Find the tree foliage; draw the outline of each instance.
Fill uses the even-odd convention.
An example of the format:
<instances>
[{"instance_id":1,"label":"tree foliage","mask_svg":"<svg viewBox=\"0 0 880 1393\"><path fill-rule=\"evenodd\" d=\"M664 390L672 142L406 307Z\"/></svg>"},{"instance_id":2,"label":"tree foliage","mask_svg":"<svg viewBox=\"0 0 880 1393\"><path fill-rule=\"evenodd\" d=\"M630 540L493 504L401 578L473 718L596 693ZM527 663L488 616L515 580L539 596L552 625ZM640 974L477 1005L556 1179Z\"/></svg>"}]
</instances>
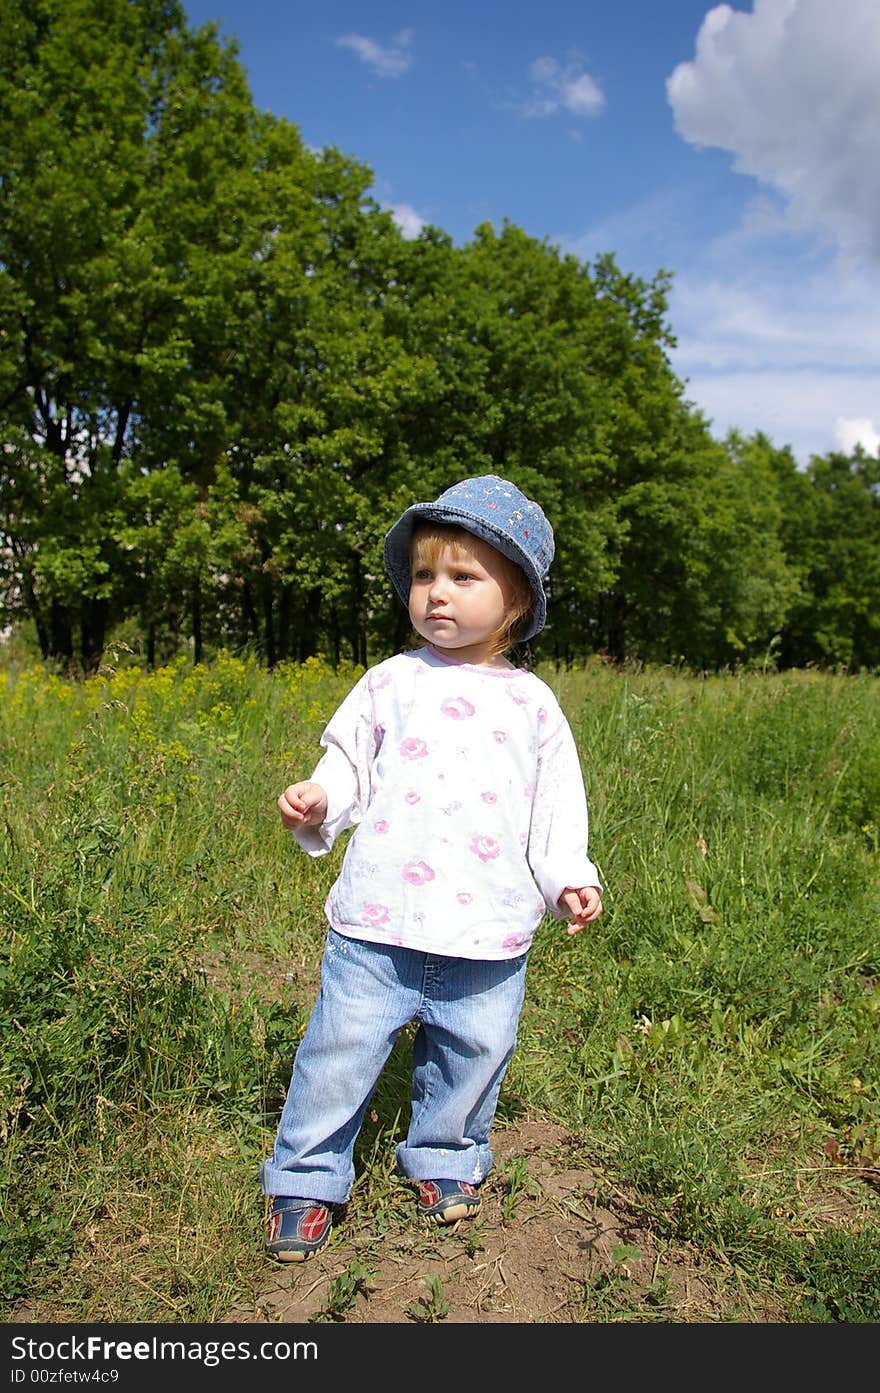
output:
<instances>
[{"instance_id":1,"label":"tree foliage","mask_svg":"<svg viewBox=\"0 0 880 1393\"><path fill-rule=\"evenodd\" d=\"M716 441L669 365L668 275L648 281L623 273L610 253L588 266L512 226L481 226L462 248L436 227L409 241L370 196L372 171L334 149L307 151L294 124L255 110L234 43L221 42L213 25L191 30L177 0L0 0L0 599L6 624L32 623L44 656L86 671L97 665L111 633L136 632L151 663L189 644L196 658L221 646L251 646L270 664L320 651L365 662L406 642L407 623L382 567L382 537L403 508L472 473L501 472L541 501L558 538L547 628L534 650L566 662L592 653L709 668L768 659L874 668L880 661L878 463L861 453L813 460L805 471L761 434Z\"/></svg>"}]
</instances>

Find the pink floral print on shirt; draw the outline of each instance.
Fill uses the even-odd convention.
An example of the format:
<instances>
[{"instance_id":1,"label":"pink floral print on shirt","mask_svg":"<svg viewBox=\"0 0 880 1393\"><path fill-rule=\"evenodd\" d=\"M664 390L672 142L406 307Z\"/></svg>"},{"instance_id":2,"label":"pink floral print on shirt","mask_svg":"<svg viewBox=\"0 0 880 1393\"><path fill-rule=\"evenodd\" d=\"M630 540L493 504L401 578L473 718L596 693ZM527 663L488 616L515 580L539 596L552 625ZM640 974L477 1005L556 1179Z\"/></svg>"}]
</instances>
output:
<instances>
[{"instance_id":1,"label":"pink floral print on shirt","mask_svg":"<svg viewBox=\"0 0 880 1393\"><path fill-rule=\"evenodd\" d=\"M416 759L424 757L428 752L426 743L423 739L412 737L407 737L401 742L399 747L401 755L407 759Z\"/></svg>"},{"instance_id":2,"label":"pink floral print on shirt","mask_svg":"<svg viewBox=\"0 0 880 1393\"><path fill-rule=\"evenodd\" d=\"M474 715L476 708L464 697L446 698L441 704L441 710L443 714L453 719L460 720Z\"/></svg>"},{"instance_id":3,"label":"pink floral print on shirt","mask_svg":"<svg viewBox=\"0 0 880 1393\"><path fill-rule=\"evenodd\" d=\"M374 903L365 905L363 909L363 916L365 924L372 927L379 927L389 921L389 911L386 905Z\"/></svg>"},{"instance_id":4,"label":"pink floral print on shirt","mask_svg":"<svg viewBox=\"0 0 880 1393\"><path fill-rule=\"evenodd\" d=\"M500 853L500 846L494 838L484 835L479 835L472 838L470 845L470 849L481 861L485 862L497 858Z\"/></svg>"},{"instance_id":5,"label":"pink floral print on shirt","mask_svg":"<svg viewBox=\"0 0 880 1393\"><path fill-rule=\"evenodd\" d=\"M514 932L506 936L502 942L501 948L507 952L514 952L519 949L525 948L530 943L530 936L521 934Z\"/></svg>"},{"instance_id":6,"label":"pink floral print on shirt","mask_svg":"<svg viewBox=\"0 0 880 1393\"><path fill-rule=\"evenodd\" d=\"M404 865L401 872L402 878L411 884L419 886L433 880L436 872L424 861L410 861Z\"/></svg>"}]
</instances>

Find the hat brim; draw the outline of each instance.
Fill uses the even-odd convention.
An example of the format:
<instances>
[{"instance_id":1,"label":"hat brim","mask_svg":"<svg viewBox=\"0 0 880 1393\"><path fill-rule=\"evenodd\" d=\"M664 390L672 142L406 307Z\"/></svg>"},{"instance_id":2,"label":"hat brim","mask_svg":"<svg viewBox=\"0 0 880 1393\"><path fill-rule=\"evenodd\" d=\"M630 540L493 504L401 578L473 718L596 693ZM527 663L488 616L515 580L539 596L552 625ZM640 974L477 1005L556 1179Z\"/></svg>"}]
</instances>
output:
<instances>
[{"instance_id":1,"label":"hat brim","mask_svg":"<svg viewBox=\"0 0 880 1393\"><path fill-rule=\"evenodd\" d=\"M459 526L488 543L519 566L526 576L532 590L533 602L528 624L517 641L527 641L542 630L546 622L546 596L542 577L538 572L531 557L507 535L465 509L448 506L438 501L411 505L386 535L384 545L384 562L397 592L404 604L408 606L411 583L410 549L415 525L421 521L431 521Z\"/></svg>"}]
</instances>

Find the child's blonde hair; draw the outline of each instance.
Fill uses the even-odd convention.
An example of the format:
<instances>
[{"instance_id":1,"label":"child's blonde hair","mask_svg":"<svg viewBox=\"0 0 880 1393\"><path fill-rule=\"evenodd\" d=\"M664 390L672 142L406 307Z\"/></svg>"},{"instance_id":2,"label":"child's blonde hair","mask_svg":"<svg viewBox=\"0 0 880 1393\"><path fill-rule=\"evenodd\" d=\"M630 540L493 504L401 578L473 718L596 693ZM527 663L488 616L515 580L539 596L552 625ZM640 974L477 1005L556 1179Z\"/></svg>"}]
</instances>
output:
<instances>
[{"instance_id":1,"label":"child's blonde hair","mask_svg":"<svg viewBox=\"0 0 880 1393\"><path fill-rule=\"evenodd\" d=\"M415 523L410 546L410 558L412 573L424 567L434 568L441 554L447 550L479 559L480 551L489 550L500 565L505 592L506 612L497 629L488 638L488 657L505 656L518 641L532 610L534 598L531 583L520 566L486 541L458 525L427 521Z\"/></svg>"}]
</instances>

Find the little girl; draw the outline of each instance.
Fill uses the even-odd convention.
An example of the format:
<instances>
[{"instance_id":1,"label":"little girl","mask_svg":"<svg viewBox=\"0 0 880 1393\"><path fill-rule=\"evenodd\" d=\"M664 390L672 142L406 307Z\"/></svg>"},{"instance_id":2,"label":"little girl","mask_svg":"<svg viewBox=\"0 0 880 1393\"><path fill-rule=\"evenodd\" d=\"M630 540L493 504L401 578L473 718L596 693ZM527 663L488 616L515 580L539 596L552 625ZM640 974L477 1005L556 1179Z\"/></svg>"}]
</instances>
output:
<instances>
[{"instance_id":1,"label":"little girl","mask_svg":"<svg viewBox=\"0 0 880 1393\"><path fill-rule=\"evenodd\" d=\"M599 872L587 856L588 814L580 763L569 726L549 686L507 661L512 646L537 634L547 618L544 584L554 552L553 532L541 509L506 480L490 475L462 480L433 501L408 508L385 537L385 566L424 646L380 662L365 673L331 718L320 741L324 752L310 780L289 785L278 800L282 823L311 857L326 855L342 831L356 825L324 907L329 925L321 972L321 990L297 1053L271 1159L261 1165L262 1191L272 1197L267 1250L283 1261L302 1261L320 1250L330 1238L333 1206L347 1201L354 1179L353 1150L372 1092L401 1028L414 1021L411 1115L406 1139L395 1149L397 1168L416 1188L418 1214L442 1225L455 1223L480 1209L479 1187L492 1165L489 1137L502 1082L516 1043L529 948L544 913L566 920L574 935L602 911Z\"/></svg>"}]
</instances>

